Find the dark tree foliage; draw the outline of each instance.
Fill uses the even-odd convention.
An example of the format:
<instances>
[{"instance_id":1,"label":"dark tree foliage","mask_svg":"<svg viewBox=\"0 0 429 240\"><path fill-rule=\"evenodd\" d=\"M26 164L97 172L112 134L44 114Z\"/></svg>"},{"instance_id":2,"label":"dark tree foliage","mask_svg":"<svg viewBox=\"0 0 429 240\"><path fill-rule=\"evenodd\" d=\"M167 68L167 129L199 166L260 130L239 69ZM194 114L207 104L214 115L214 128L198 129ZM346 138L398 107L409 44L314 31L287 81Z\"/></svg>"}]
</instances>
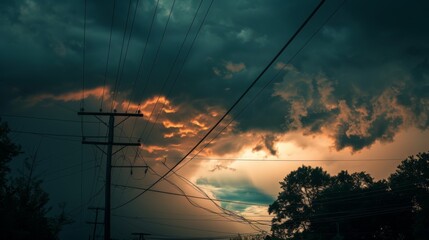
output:
<instances>
[{"instance_id":1,"label":"dark tree foliage","mask_svg":"<svg viewBox=\"0 0 429 240\"><path fill-rule=\"evenodd\" d=\"M392 190L396 192L396 197L405 202L413 208L408 213L413 216L412 221L412 228L414 239L428 239L429 233L429 152L424 153L420 153L415 156L410 156L399 165L395 173L391 175L389 179Z\"/></svg>"},{"instance_id":2,"label":"dark tree foliage","mask_svg":"<svg viewBox=\"0 0 429 240\"><path fill-rule=\"evenodd\" d=\"M244 236L239 234L235 237L229 239L231 240L264 240L264 239L266 235L265 233L261 233L259 234L255 234Z\"/></svg>"},{"instance_id":3,"label":"dark tree foliage","mask_svg":"<svg viewBox=\"0 0 429 240\"><path fill-rule=\"evenodd\" d=\"M8 164L12 159L13 157L17 156L20 152L20 147L12 142L10 138L8 136L9 130L8 125L4 122L0 122L0 191L4 191L4 187L6 183L6 177L10 170L8 166Z\"/></svg>"},{"instance_id":4,"label":"dark tree foliage","mask_svg":"<svg viewBox=\"0 0 429 240\"><path fill-rule=\"evenodd\" d=\"M34 160L32 164L26 163L26 172L19 177L8 180L7 175L10 171L7 165L10 161L20 153L20 147L12 142L8 135L9 129L6 123L0 123L0 207L0 239L16 240L35 239L53 240L58 238L58 234L64 224L69 223L69 219L64 215L64 207L62 207L62 211L57 217L47 217L50 210L47 206L49 200L49 196L41 187L41 181L33 177Z\"/></svg>"},{"instance_id":5,"label":"dark tree foliage","mask_svg":"<svg viewBox=\"0 0 429 240\"><path fill-rule=\"evenodd\" d=\"M279 193L278 199L273 204L269 206L269 214L274 213L275 215L272 221L272 228L273 234L277 237L290 238L298 235L302 232L306 231L310 225L310 218L314 215L313 201L319 194L329 186L330 176L319 167L315 168L303 166L292 172L280 183L283 191Z\"/></svg>"},{"instance_id":6,"label":"dark tree foliage","mask_svg":"<svg viewBox=\"0 0 429 240\"><path fill-rule=\"evenodd\" d=\"M398 166L398 170L387 180L375 181L370 175L363 172L350 174L346 171L342 171L335 176L330 176L320 168L315 168L303 166L292 172L280 183L283 191L279 193L278 199L269 207L270 214L274 214L271 227L272 233L271 239L382 239L427 239L429 235L429 153L422 153L414 157L409 157Z\"/></svg>"}]
</instances>

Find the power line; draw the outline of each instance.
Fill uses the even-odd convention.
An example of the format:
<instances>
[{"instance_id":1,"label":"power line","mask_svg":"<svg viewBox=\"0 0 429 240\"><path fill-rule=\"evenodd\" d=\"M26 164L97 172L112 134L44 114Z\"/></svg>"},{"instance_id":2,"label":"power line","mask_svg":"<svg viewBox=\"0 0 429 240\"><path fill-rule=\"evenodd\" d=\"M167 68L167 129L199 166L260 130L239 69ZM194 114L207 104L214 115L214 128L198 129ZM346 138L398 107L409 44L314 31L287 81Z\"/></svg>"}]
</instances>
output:
<instances>
[{"instance_id":1,"label":"power line","mask_svg":"<svg viewBox=\"0 0 429 240\"><path fill-rule=\"evenodd\" d=\"M264 233L258 232L254 232L256 233L228 233L231 235L211 236L204 236L200 237L188 236L181 236L173 235L175 236L161 235L151 236L151 239L162 240L211 240L218 240L233 239L237 237L238 235L242 237L249 236L259 236ZM265 233L264 236L266 235Z\"/></svg>"},{"instance_id":2,"label":"power line","mask_svg":"<svg viewBox=\"0 0 429 240\"><path fill-rule=\"evenodd\" d=\"M321 0L317 6L291 37L268 64L257 77L250 85L241 95L227 111L216 123L197 143L186 155L169 170L164 174L164 177L168 175L170 173L198 147L208 136L223 120L244 97L250 90L259 80L263 75L279 57L301 31L320 8L326 0ZM136 199L149 190L158 183L164 179L163 177L160 178L152 184L145 190L140 193L126 202L115 208L119 208L128 204Z\"/></svg>"},{"instance_id":3,"label":"power line","mask_svg":"<svg viewBox=\"0 0 429 240\"><path fill-rule=\"evenodd\" d=\"M128 53L129 48L131 40L131 37L133 33L134 25L136 19L138 6L140 1L138 0L136 2L136 4L134 10L133 18L131 22L131 26L129 35L128 36L127 45L125 49L125 53L123 62L122 63L122 68L120 72L119 76L117 76L117 85L115 85L115 89L114 93L115 93L119 92L121 81L124 74L125 64L127 59ZM120 136L124 136L122 134L126 135L125 134L123 130L125 126L121 125L121 131ZM125 28L124 34L124 38L126 35L126 29L128 28ZM120 61L119 63L118 74L119 72L120 67L121 69ZM131 135L129 138L130 142L132 138L132 136ZM128 15L127 17L127 24L128 22ZM131 5L131 0L130 1L130 7ZM134 130L134 126L132 131L133 132ZM113 102L114 100L116 98L113 98ZM126 113L129 110L127 109ZM122 51L121 49L121 53L122 55ZM128 11L130 10L129 8Z\"/></svg>"},{"instance_id":4,"label":"power line","mask_svg":"<svg viewBox=\"0 0 429 240\"><path fill-rule=\"evenodd\" d=\"M111 111L113 111L115 99L116 99L118 89L117 88L119 78L119 74L121 67L122 58L125 41L126 34L128 26L128 21L130 13L132 2L132 0L129 0L127 15L126 17L125 24L124 32L122 40L121 49L119 57L118 68L117 68L115 84L114 84L112 100Z\"/></svg>"},{"instance_id":5,"label":"power line","mask_svg":"<svg viewBox=\"0 0 429 240\"><path fill-rule=\"evenodd\" d=\"M177 218L165 217L167 218L159 217L148 217L130 216L121 215L115 214L111 214L114 216L122 217L126 218L135 219L151 220L155 219L160 220L166 220L185 221L201 221L214 222L221 221L219 222L227 221L229 221L228 220L222 219L204 218ZM238 222L235 220L229 220L231 222ZM264 221L268 222L272 222L269 220L264 220Z\"/></svg>"},{"instance_id":6,"label":"power line","mask_svg":"<svg viewBox=\"0 0 429 240\"><path fill-rule=\"evenodd\" d=\"M14 130L10 130L10 132L15 133L30 134L34 135L47 136L64 137L82 138L82 136L81 135L65 134L46 133L38 132L26 131Z\"/></svg>"},{"instance_id":7,"label":"power line","mask_svg":"<svg viewBox=\"0 0 429 240\"><path fill-rule=\"evenodd\" d=\"M43 176L46 177L52 175L54 175L60 172L75 168L79 167L80 165L80 163L76 164L74 164L67 167L62 168L54 170L49 171L45 171L43 172ZM94 161L90 160L85 162L83 163L85 164L91 163Z\"/></svg>"},{"instance_id":8,"label":"power line","mask_svg":"<svg viewBox=\"0 0 429 240\"><path fill-rule=\"evenodd\" d=\"M142 94L144 93L151 78L154 67L158 59L160 50L164 40L169 23L171 18L176 1L177 0L173 0L167 20L162 34L161 39L156 51L155 57L151 65L148 76L143 89ZM143 132L144 132L150 119L152 115L152 113L149 118L144 127ZM134 132L135 126L137 122L137 120L135 120L132 128L132 132ZM159 2L157 2L154 15L153 17L155 17L156 12L158 5ZM143 53L141 61L143 61L144 53ZM130 104L130 100L127 108L127 112ZM151 28L152 30L152 25L153 21L151 24ZM144 49L145 50L146 48L146 44ZM149 34L148 37L149 39ZM140 71L140 66L139 69Z\"/></svg>"},{"instance_id":9,"label":"power line","mask_svg":"<svg viewBox=\"0 0 429 240\"><path fill-rule=\"evenodd\" d=\"M327 159L275 159L253 158L225 158L205 157L196 157L192 160L209 161L223 161L246 162L269 162L273 163L278 162L350 162L373 161L401 161L405 159L401 158L353 158L347 159L349 158ZM152 159L156 161L156 157Z\"/></svg>"},{"instance_id":10,"label":"power line","mask_svg":"<svg viewBox=\"0 0 429 240\"><path fill-rule=\"evenodd\" d=\"M153 24L155 19L159 3L159 0L157 0L153 15L151 21L148 34L146 38L146 39L143 51L142 56L140 60L139 66L136 77L134 81L131 89L131 93L130 96L133 93L138 79L140 75L141 70L143 65L143 62L147 47L151 33L153 28ZM131 101L129 101L128 104L126 111L127 112L128 112L130 105Z\"/></svg>"},{"instance_id":11,"label":"power line","mask_svg":"<svg viewBox=\"0 0 429 240\"><path fill-rule=\"evenodd\" d=\"M259 225L264 225L264 224L254 220L249 220L243 216L235 212L229 210L221 206L203 190L198 186L186 178L179 174L175 171L171 171L183 181L202 194L207 198L220 210L225 214L228 216L232 217L239 220L243 223L249 224L254 230L256 230L260 231L261 229L257 226L254 224L256 223ZM165 164L163 165L168 168ZM169 179L164 179L167 180Z\"/></svg>"},{"instance_id":12,"label":"power line","mask_svg":"<svg viewBox=\"0 0 429 240\"><path fill-rule=\"evenodd\" d=\"M159 3L159 0L157 0L154 11L152 16L151 21L149 28L149 32L148 32L143 50L138 69L137 73L132 85L130 96L131 97L132 97L135 87L136 89L136 84L140 76L140 72L141 72L143 66L143 62L146 51L150 37L152 32L154 21L156 16ZM130 139L133 135L137 123L137 119L135 119L132 127ZM127 107L125 111L126 112L128 112L131 102L131 99L130 97L130 100L129 99ZM137 156L137 152L136 150L136 154ZM134 160L135 162L135 157Z\"/></svg>"},{"instance_id":13,"label":"power line","mask_svg":"<svg viewBox=\"0 0 429 240\"><path fill-rule=\"evenodd\" d=\"M200 0L200 2L195 13L190 25L187 30L187 31L178 51L171 67L164 81L160 92L162 93L163 92L166 85L166 84L170 78L174 68L175 67L183 48L187 39L198 14L203 2L203 0ZM160 99L161 95L159 94L152 110L148 120L149 123L151 118L153 114ZM159 111L155 120L151 127L147 136L147 138L149 138L151 134L153 128L157 121L160 114L160 111ZM163 106L161 110L161 112L164 107L164 105ZM166 99L165 101L164 99L164 104L165 104Z\"/></svg>"},{"instance_id":14,"label":"power line","mask_svg":"<svg viewBox=\"0 0 429 240\"><path fill-rule=\"evenodd\" d=\"M84 107L85 89L85 78L86 52L86 31L87 13L87 0L84 0L84 17L83 36L83 47L82 66L82 90L81 109L85 108Z\"/></svg>"},{"instance_id":15,"label":"power line","mask_svg":"<svg viewBox=\"0 0 429 240\"><path fill-rule=\"evenodd\" d=\"M249 226L256 230L261 230L255 223L259 224L263 224L258 221L254 221L249 220L242 216L234 212L229 210L222 207L213 199L209 196L199 187L187 179L173 171L173 173L179 177L183 181L188 185L189 185L200 193L205 196L205 199L210 200L214 205L217 208L221 211L220 213L203 206L191 200L182 188L181 188L175 183L168 179L163 179L179 190L191 205L198 208L202 209L206 211L224 218L224 219L233 221L235 221L229 218L234 218L236 222L245 223L251 225ZM149 169L157 175L157 176L162 177L160 174L156 173L155 169ZM163 165L168 168L165 164ZM145 162L143 158L141 159Z\"/></svg>"},{"instance_id":16,"label":"power line","mask_svg":"<svg viewBox=\"0 0 429 240\"><path fill-rule=\"evenodd\" d=\"M262 204L258 204L250 202L232 200L220 199L211 198L196 196L171 192L159 190L143 188L141 187L132 186L117 184L112 184L112 186L123 188L133 189L142 190L146 190L152 192L170 195L177 196L186 197L196 199L207 200L212 201L210 200L216 201L243 205L256 206L266 206Z\"/></svg>"},{"instance_id":17,"label":"power line","mask_svg":"<svg viewBox=\"0 0 429 240\"><path fill-rule=\"evenodd\" d=\"M38 120L44 120L51 121L66 122L77 123L81 123L81 121L79 120L73 120L58 118L51 118L34 116L24 115L6 114L0 114L0 118L1 117L20 118ZM99 122L91 121L83 121L83 123L97 123Z\"/></svg>"},{"instance_id":18,"label":"power line","mask_svg":"<svg viewBox=\"0 0 429 240\"><path fill-rule=\"evenodd\" d=\"M75 171L68 174L63 175L51 178L44 181L46 183L58 180L59 179L75 175L81 172L80 168L79 171ZM86 171L96 168L93 166L86 168L81 171Z\"/></svg>"},{"instance_id":19,"label":"power line","mask_svg":"<svg viewBox=\"0 0 429 240\"><path fill-rule=\"evenodd\" d=\"M102 95L100 106L100 110L102 110L103 106L105 90L107 78L108 68L110 55L111 47L112 36L114 19L115 13L116 4L116 0L113 0L113 7L111 21L110 32L108 48L106 63L105 69L103 86Z\"/></svg>"},{"instance_id":20,"label":"power line","mask_svg":"<svg viewBox=\"0 0 429 240\"><path fill-rule=\"evenodd\" d=\"M85 88L85 76L86 46L86 36L87 6L87 0L84 0L84 20L83 47L83 51L82 72L82 97L80 110L82 111L84 110ZM83 147L80 148L81 153L80 160L81 158L80 165L80 197L81 205L83 202ZM84 133L83 118L81 118L81 134L83 137ZM81 211L80 214L80 225L82 225L83 219L83 211Z\"/></svg>"},{"instance_id":21,"label":"power line","mask_svg":"<svg viewBox=\"0 0 429 240\"><path fill-rule=\"evenodd\" d=\"M90 138L106 138L106 136L91 136L85 135L85 136L70 134L64 134L58 133L60 134L54 133L46 133L40 132L26 131L14 130L10 130L10 132L24 134L28 134L44 136L64 137L77 138L83 138L81 137ZM129 138L127 137L122 137L118 136L114 138ZM138 138L133 138L136 139Z\"/></svg>"},{"instance_id":22,"label":"power line","mask_svg":"<svg viewBox=\"0 0 429 240\"><path fill-rule=\"evenodd\" d=\"M183 194L191 205L204 210L211 213L215 214L228 220L231 218L237 219L237 222L239 222L247 224L255 230L261 230L255 223L259 225L263 225L265 224L258 221L253 220L253 221L247 219L241 215L237 213L227 209L221 206L203 190L198 186L193 183L181 175L172 170L172 172L188 185L192 187L195 190L204 195L206 199L211 201L218 210L222 211L219 213L214 211L206 207L204 207L192 201L188 196L183 189L181 189L178 185L166 178L163 179L171 184ZM162 176L157 173L152 169L149 169L161 178ZM168 170L169 168L165 163L164 165ZM144 159L141 160L145 161Z\"/></svg>"},{"instance_id":23,"label":"power line","mask_svg":"<svg viewBox=\"0 0 429 240\"><path fill-rule=\"evenodd\" d=\"M167 100L171 94L173 88L180 75L181 71L182 71L190 53L201 30L203 26L211 8L213 4L213 0L212 0L209 5L199 26L196 33L186 54L178 73L174 79L172 84L166 97ZM186 34L179 51L173 64L172 68L170 68L170 71L167 78L168 79L176 62L178 59L181 50L184 45L184 44L191 29L198 12L201 6L202 2L202 0L201 0L190 26ZM154 123L152 125L147 138L149 138L153 128L165 106L166 101L164 101L162 106L158 113ZM136 150L135 158L134 156L134 162L137 157L138 152ZM132 132L134 132L135 124L136 126L136 121L134 121L133 130ZM144 137L143 136L145 129L142 132L141 137ZM159 99L160 98L158 98L157 103Z\"/></svg>"},{"instance_id":24,"label":"power line","mask_svg":"<svg viewBox=\"0 0 429 240\"><path fill-rule=\"evenodd\" d=\"M157 49L154 60L152 62L147 79L147 80L142 91L142 96L144 92L145 92L152 75L155 65L158 59L160 50L164 40L165 36L173 11L176 1L177 0L173 0L167 20L164 28L163 31L160 42ZM147 126L150 120L151 119L149 118L144 127L143 131L142 132L142 136ZM150 117L153 115L151 113Z\"/></svg>"},{"instance_id":25,"label":"power line","mask_svg":"<svg viewBox=\"0 0 429 240\"><path fill-rule=\"evenodd\" d=\"M169 91L167 95L167 99L171 94L172 90L180 75L188 58L190 53L203 26L209 13L214 1L212 0L209 5L200 24L194 37L186 54L178 73L174 79ZM182 43L181 48L182 48L191 29L193 23L198 12L198 10L201 6L202 1L201 1L193 20L187 32L184 40ZM160 114L164 108L166 102L164 101L162 107L158 113L155 122L157 121ZM189 202L193 205L197 207L204 208L200 206L199 206L188 199ZM139 150L137 150L134 159L134 162L136 158L137 158ZM148 136L150 136L150 134L155 123L154 123L151 128ZM175 62L178 58L180 53L180 49L179 52L177 56L176 57ZM171 72L171 71L174 66L174 63L173 66L170 70L169 76ZM136 123L135 121L134 123L133 130ZM176 186L180 191L180 189L176 184ZM142 135L144 132L143 130Z\"/></svg>"},{"instance_id":26,"label":"power line","mask_svg":"<svg viewBox=\"0 0 429 240\"><path fill-rule=\"evenodd\" d=\"M68 210L68 214L73 215L74 212L79 211L80 211L81 208L85 208L84 207L89 205L91 201L97 197L100 193L102 193L103 188L104 190L104 186L102 186L98 191L91 196L90 195L90 199L85 203L74 208L69 211Z\"/></svg>"},{"instance_id":27,"label":"power line","mask_svg":"<svg viewBox=\"0 0 429 240\"><path fill-rule=\"evenodd\" d=\"M150 221L141 220L139 221L145 222L150 224L154 224L158 225L171 227L176 228L192 230L206 232L222 233L227 234L234 234L234 233L218 231L205 229L201 229L190 227L182 226L178 225L174 225L162 223ZM206 239L208 238L203 238ZM113 216L115 216L114 214ZM119 217L121 217L120 215ZM187 239L189 239L188 237ZM191 237L190 239L192 239Z\"/></svg>"},{"instance_id":28,"label":"power line","mask_svg":"<svg viewBox=\"0 0 429 240\"><path fill-rule=\"evenodd\" d=\"M344 4L345 4L346 0L343 0L343 1L330 15L310 37L289 60L281 69L279 69L277 73L262 87L244 107L236 114L235 119L238 119L241 115L256 99L273 81L279 77L281 72L287 68L288 64L290 64L295 58L309 43L320 31L339 10ZM219 137L222 132L226 130L226 128L233 122L233 118L208 142L187 162L182 165L179 169L179 170L189 163L192 159L199 155L202 151L218 137Z\"/></svg>"},{"instance_id":29,"label":"power line","mask_svg":"<svg viewBox=\"0 0 429 240\"><path fill-rule=\"evenodd\" d=\"M97 188L98 182L99 182L98 180L100 176L101 172L101 163L103 156L103 154L100 154L100 158L98 161L98 154L99 152L94 148L93 147L94 159L94 166L96 169L94 170L92 183L91 192L90 196L94 194L94 192ZM88 201L90 205L92 203L95 198L91 198L91 196ZM99 206L101 204L96 204L96 206ZM99 133L100 131L100 125L99 127ZM103 187L104 189L104 184Z\"/></svg>"},{"instance_id":30,"label":"power line","mask_svg":"<svg viewBox=\"0 0 429 240\"><path fill-rule=\"evenodd\" d=\"M215 214L226 219L230 219L227 217L236 217L231 215L233 215L234 214L229 214L229 211L221 207L212 199L204 192L202 191L199 192L201 193L207 197L207 199L211 201L217 208L221 210L221 213L216 212L206 207L204 207L195 202L190 199L183 189L178 186L179 185L175 183L168 179L163 179L169 183L182 193L189 203L195 207L202 209L213 214ZM154 172L157 176L162 177L162 176L154 171L154 169L149 169ZM190 183L186 182L184 183L188 184Z\"/></svg>"},{"instance_id":31,"label":"power line","mask_svg":"<svg viewBox=\"0 0 429 240\"><path fill-rule=\"evenodd\" d=\"M119 92L121 80L124 73L125 65L128 54L129 47L131 40L132 35L134 27L134 25L136 17L139 4L139 0L137 0L133 15L133 18L131 23L130 32L128 38L126 47L125 52L124 59L122 65L121 74L120 72L118 84L115 88L117 90L114 92Z\"/></svg>"},{"instance_id":32,"label":"power line","mask_svg":"<svg viewBox=\"0 0 429 240\"><path fill-rule=\"evenodd\" d=\"M172 84L166 96L166 99L168 99L172 93L172 91L183 70L187 60L199 34L205 22L208 15L213 4L214 0L212 0L210 3L202 20L192 41L190 46L186 54L182 64L175 78L174 79ZM158 113L155 121L152 126L153 127L156 123L157 122L160 115L165 107L166 101L164 101L162 106Z\"/></svg>"}]
</instances>

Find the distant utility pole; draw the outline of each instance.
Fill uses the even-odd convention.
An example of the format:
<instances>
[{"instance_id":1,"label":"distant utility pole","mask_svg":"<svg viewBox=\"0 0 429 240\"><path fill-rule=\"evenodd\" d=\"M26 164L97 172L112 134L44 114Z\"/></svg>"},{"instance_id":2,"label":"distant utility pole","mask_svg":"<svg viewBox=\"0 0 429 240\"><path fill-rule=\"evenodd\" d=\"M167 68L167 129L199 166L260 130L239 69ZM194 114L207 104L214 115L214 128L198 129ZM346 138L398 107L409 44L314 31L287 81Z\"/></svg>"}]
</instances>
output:
<instances>
[{"instance_id":1,"label":"distant utility pole","mask_svg":"<svg viewBox=\"0 0 429 240\"><path fill-rule=\"evenodd\" d=\"M106 168L105 195L105 201L104 228L104 240L111 240L110 238L111 220L110 222L111 210L111 168L112 156L127 146L140 146L140 143L136 143L114 142L114 128L122 123L130 117L144 117L140 112L136 113L121 113L113 112L109 113L105 112L88 112L80 111L77 115L90 115L95 117L98 119L108 127L108 142L90 141L86 141L83 135L82 144L89 144L96 145L99 149L99 145L107 145L107 152L102 151L107 155ZM115 117L127 117L121 121L115 125ZM102 120L100 116L109 116L109 122L107 123ZM113 146L122 146L121 148L113 153Z\"/></svg>"},{"instance_id":2,"label":"distant utility pole","mask_svg":"<svg viewBox=\"0 0 429 240\"><path fill-rule=\"evenodd\" d=\"M146 233L132 233L132 235L136 235L139 236L139 240L145 240L145 237L143 236L148 236L152 234Z\"/></svg>"},{"instance_id":3,"label":"distant utility pole","mask_svg":"<svg viewBox=\"0 0 429 240\"><path fill-rule=\"evenodd\" d=\"M98 214L99 210L104 210L104 208L96 207L90 207L87 209L91 210L95 210L96 212L95 218L94 222L90 222L88 221L85 223L94 225L93 233L93 237L92 240L95 240L96 235L96 231L97 225L102 225L105 223L101 222L98 222Z\"/></svg>"}]
</instances>

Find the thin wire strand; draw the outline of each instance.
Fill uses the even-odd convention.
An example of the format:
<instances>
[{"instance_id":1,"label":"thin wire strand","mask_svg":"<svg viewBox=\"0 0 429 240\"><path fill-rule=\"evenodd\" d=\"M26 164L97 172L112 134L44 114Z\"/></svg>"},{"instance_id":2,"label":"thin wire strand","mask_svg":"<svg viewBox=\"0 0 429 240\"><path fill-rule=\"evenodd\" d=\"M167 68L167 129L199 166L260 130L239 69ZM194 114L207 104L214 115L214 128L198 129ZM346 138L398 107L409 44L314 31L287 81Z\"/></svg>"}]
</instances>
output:
<instances>
[{"instance_id":1,"label":"thin wire strand","mask_svg":"<svg viewBox=\"0 0 429 240\"><path fill-rule=\"evenodd\" d=\"M116 5L116 0L113 0L112 14L111 21L110 32L108 48L106 63L105 68L104 78L102 94L100 106L100 111L104 110L103 109L103 106L105 91L107 79L109 62L111 49L112 35L113 30L114 20Z\"/></svg>"},{"instance_id":2,"label":"thin wire strand","mask_svg":"<svg viewBox=\"0 0 429 240\"><path fill-rule=\"evenodd\" d=\"M86 62L85 64L86 56L86 33L87 11L87 0L84 0L84 20L83 41L83 50L82 71L82 95L81 106L80 110L82 111L84 110L85 88L85 68ZM83 201L83 164L84 160L83 153L83 145L81 145L80 152L81 150L80 159L80 202L82 205ZM82 227L83 221L84 211L80 210L80 224ZM83 116L81 116L81 135L84 136Z\"/></svg>"},{"instance_id":3,"label":"thin wire strand","mask_svg":"<svg viewBox=\"0 0 429 240\"><path fill-rule=\"evenodd\" d=\"M122 69L120 74L119 77L118 85L116 87L116 91L114 92L119 92L121 81L124 74L125 65L128 54L129 47L131 40L132 35L134 27L134 25L137 13L139 2L139 0L137 0L133 15L133 18L131 24L130 31L127 42L124 58L122 66Z\"/></svg>"},{"instance_id":4,"label":"thin wire strand","mask_svg":"<svg viewBox=\"0 0 429 240\"><path fill-rule=\"evenodd\" d=\"M130 96L132 96L136 87L136 84L139 78L141 70L142 70L143 62L147 47L152 31L154 22L156 15L159 3L159 0L157 0L154 12L152 16L152 17L150 25L148 35L147 35L143 51L140 61L139 66L136 77L133 83ZM131 99L128 103L126 110L127 113L128 111L131 103Z\"/></svg>"},{"instance_id":5,"label":"thin wire strand","mask_svg":"<svg viewBox=\"0 0 429 240\"><path fill-rule=\"evenodd\" d=\"M123 33L121 48L119 57L118 66L116 74L115 82L113 90L113 93L111 107L111 111L113 111L115 106L114 106L117 95L118 89L117 90L119 76L123 54L124 47L127 29L128 27L128 22L131 9L132 1L133 0L129 0L127 15L126 17L124 31L124 35Z\"/></svg>"},{"instance_id":6,"label":"thin wire strand","mask_svg":"<svg viewBox=\"0 0 429 240\"><path fill-rule=\"evenodd\" d=\"M83 47L82 66L82 88L81 105L80 109L83 110L84 108L85 90L85 78L86 52L86 35L87 9L87 0L84 0L84 10L83 37Z\"/></svg>"},{"instance_id":7,"label":"thin wire strand","mask_svg":"<svg viewBox=\"0 0 429 240\"><path fill-rule=\"evenodd\" d=\"M55 121L64 122L77 123L81 123L81 120L73 120L62 118L52 118L44 117L32 116L24 115L6 114L0 114L0 118L1 117L20 118L36 120L40 120ZM84 123L98 123L100 122L92 121L84 121Z\"/></svg>"}]
</instances>

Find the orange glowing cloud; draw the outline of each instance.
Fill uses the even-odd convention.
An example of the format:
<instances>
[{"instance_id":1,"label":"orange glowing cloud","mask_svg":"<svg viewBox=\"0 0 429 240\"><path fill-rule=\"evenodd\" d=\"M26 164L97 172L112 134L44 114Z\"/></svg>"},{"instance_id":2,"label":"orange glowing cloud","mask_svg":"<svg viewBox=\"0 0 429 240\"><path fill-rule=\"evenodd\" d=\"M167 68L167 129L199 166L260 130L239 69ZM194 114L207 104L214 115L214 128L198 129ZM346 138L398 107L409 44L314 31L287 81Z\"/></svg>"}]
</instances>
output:
<instances>
[{"instance_id":1,"label":"orange glowing cloud","mask_svg":"<svg viewBox=\"0 0 429 240\"><path fill-rule=\"evenodd\" d=\"M174 137L175 134L173 133L167 133L169 134L164 134L163 137L166 138L170 138Z\"/></svg>"},{"instance_id":2,"label":"orange glowing cloud","mask_svg":"<svg viewBox=\"0 0 429 240\"><path fill-rule=\"evenodd\" d=\"M166 120L162 122L165 128L182 128L183 126L183 124L179 123L174 123L168 120Z\"/></svg>"},{"instance_id":3,"label":"orange glowing cloud","mask_svg":"<svg viewBox=\"0 0 429 240\"><path fill-rule=\"evenodd\" d=\"M96 99L101 99L104 95L104 99L109 99L110 97L110 88L106 87L99 86L91 89L85 89L85 91L80 90L76 91L67 92L62 94L57 95L48 93L46 94L42 94L34 96L29 99L28 100L29 103L34 104L46 100L52 100L68 102L73 101L78 101L92 97Z\"/></svg>"},{"instance_id":4,"label":"orange glowing cloud","mask_svg":"<svg viewBox=\"0 0 429 240\"><path fill-rule=\"evenodd\" d=\"M130 101L126 100L122 102L121 105L122 108L127 110L130 111L134 112L140 110L140 104L134 103Z\"/></svg>"},{"instance_id":5,"label":"orange glowing cloud","mask_svg":"<svg viewBox=\"0 0 429 240\"><path fill-rule=\"evenodd\" d=\"M139 111L143 114L145 119L151 121L151 122L155 121L156 117L161 111L165 113L174 113L178 111L178 107L172 105L170 100L169 100L164 96L160 95L156 95L139 103L130 101L129 100L125 100L120 104L124 111ZM170 123L169 127L172 127Z\"/></svg>"},{"instance_id":6,"label":"orange glowing cloud","mask_svg":"<svg viewBox=\"0 0 429 240\"><path fill-rule=\"evenodd\" d=\"M225 66L225 68L229 71L233 73L237 73L243 71L245 68L246 67L244 63L237 63L227 62Z\"/></svg>"},{"instance_id":7,"label":"orange glowing cloud","mask_svg":"<svg viewBox=\"0 0 429 240\"><path fill-rule=\"evenodd\" d=\"M179 135L182 137L191 136L195 136L198 132L198 130L191 128L180 128L179 131Z\"/></svg>"},{"instance_id":8,"label":"orange glowing cloud","mask_svg":"<svg viewBox=\"0 0 429 240\"><path fill-rule=\"evenodd\" d=\"M196 119L194 119L190 122L193 124L205 130L209 128L205 125L206 124L200 122Z\"/></svg>"},{"instance_id":9,"label":"orange glowing cloud","mask_svg":"<svg viewBox=\"0 0 429 240\"><path fill-rule=\"evenodd\" d=\"M212 117L215 117L219 115L219 113L215 111L211 111L210 114Z\"/></svg>"},{"instance_id":10,"label":"orange glowing cloud","mask_svg":"<svg viewBox=\"0 0 429 240\"><path fill-rule=\"evenodd\" d=\"M92 89L86 89L83 94L85 99L89 97L94 97L98 99L101 99L102 96L107 94L109 94L109 89L104 88L100 86ZM82 91L77 91L79 92L71 92L60 95L55 97L54 99L58 100L67 101L77 101L82 99Z\"/></svg>"},{"instance_id":11,"label":"orange glowing cloud","mask_svg":"<svg viewBox=\"0 0 429 240\"><path fill-rule=\"evenodd\" d=\"M141 109L142 113L146 116L149 116L154 113L157 113L162 110L165 113L174 113L178 111L177 107L172 106L170 101L164 96L153 96L153 97L146 100L141 104Z\"/></svg>"},{"instance_id":12,"label":"orange glowing cloud","mask_svg":"<svg viewBox=\"0 0 429 240\"><path fill-rule=\"evenodd\" d=\"M168 151L168 149L166 147L153 145L148 146L142 145L142 147L141 148L146 151L150 153L152 153L162 151Z\"/></svg>"},{"instance_id":13,"label":"orange glowing cloud","mask_svg":"<svg viewBox=\"0 0 429 240\"><path fill-rule=\"evenodd\" d=\"M152 110L154 106L158 108L162 108L162 110L166 113L173 113L177 111L177 108L176 108L172 106L170 101L164 96L153 96L152 98L148 99L141 104L141 109L143 112L150 113ZM157 104L156 106L154 105Z\"/></svg>"}]
</instances>

